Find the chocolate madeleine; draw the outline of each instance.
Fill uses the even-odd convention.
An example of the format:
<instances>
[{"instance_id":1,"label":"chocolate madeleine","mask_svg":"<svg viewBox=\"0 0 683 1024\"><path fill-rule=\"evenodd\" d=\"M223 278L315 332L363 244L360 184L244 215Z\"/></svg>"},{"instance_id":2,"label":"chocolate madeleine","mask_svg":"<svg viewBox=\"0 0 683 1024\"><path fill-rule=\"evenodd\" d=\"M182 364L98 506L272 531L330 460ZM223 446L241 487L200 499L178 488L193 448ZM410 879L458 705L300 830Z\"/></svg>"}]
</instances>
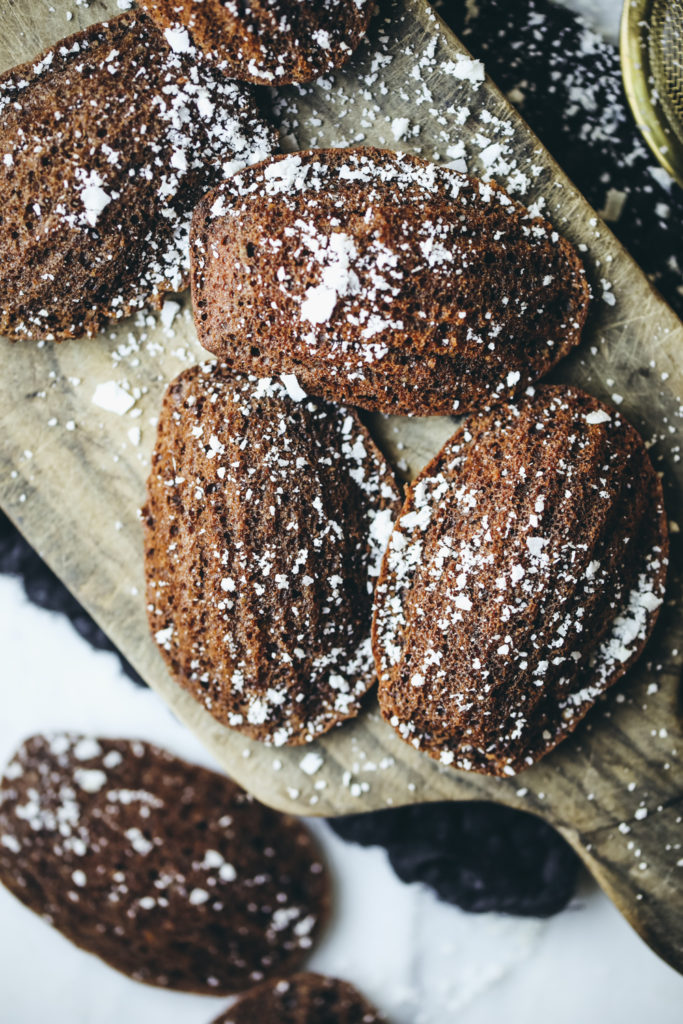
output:
<instances>
[{"instance_id":1,"label":"chocolate madeleine","mask_svg":"<svg viewBox=\"0 0 683 1024\"><path fill-rule=\"evenodd\" d=\"M265 982L246 993L227 1011L215 1020L214 1024L308 1024L380 1024L384 1019L360 994L353 986L344 981L312 973L300 973L287 978Z\"/></svg>"},{"instance_id":2,"label":"chocolate madeleine","mask_svg":"<svg viewBox=\"0 0 683 1024\"><path fill-rule=\"evenodd\" d=\"M406 741L448 765L495 775L512 775L546 755L577 726L596 701L638 658L655 623L664 596L668 538L661 486L639 434L614 410L575 388L545 386L525 401L468 419L412 485L391 538L377 588L373 632L382 713Z\"/></svg>"},{"instance_id":3,"label":"chocolate madeleine","mask_svg":"<svg viewBox=\"0 0 683 1024\"><path fill-rule=\"evenodd\" d=\"M233 993L267 977L296 969L306 957L329 904L328 878L308 830L295 819L277 814L257 803L225 777L183 761L148 743L59 734L29 738L20 748L5 771L0 792L0 881L19 899L76 944L139 981L163 987L209 994Z\"/></svg>"},{"instance_id":4,"label":"chocolate madeleine","mask_svg":"<svg viewBox=\"0 0 683 1024\"><path fill-rule=\"evenodd\" d=\"M263 375L294 373L308 393L386 413L440 414L461 413L519 396L578 343L587 313L589 291L580 260L567 241L496 186L410 156L373 149L313 150L276 158L240 172L205 196L193 217L191 249L195 321L201 344L233 369Z\"/></svg>"},{"instance_id":5,"label":"chocolate madeleine","mask_svg":"<svg viewBox=\"0 0 683 1024\"><path fill-rule=\"evenodd\" d=\"M370 639L373 589L400 496L390 470L354 411L307 399L294 377L277 380L223 376L218 368L207 366L186 370L169 386L162 408L144 512L147 593L150 627L174 678L220 721L255 739L276 745L305 743L359 712L362 698L376 679Z\"/></svg>"},{"instance_id":6,"label":"chocolate madeleine","mask_svg":"<svg viewBox=\"0 0 683 1024\"><path fill-rule=\"evenodd\" d=\"M140 5L170 37L182 42L186 47L194 46L217 62L229 77L260 84L272 85L309 81L346 63L365 33L373 8L373 0L318 0L306 2L299 0L243 0L239 3L227 3L223 0L140 0Z\"/></svg>"},{"instance_id":7,"label":"chocolate madeleine","mask_svg":"<svg viewBox=\"0 0 683 1024\"><path fill-rule=\"evenodd\" d=\"M106 324L146 305L158 306L164 293L184 289L189 279L188 237L192 209L205 192L233 170L267 156L275 146L271 130L265 125L247 87L230 81L205 62L188 60L172 50L150 20L140 13L128 13L68 37L34 60L0 75L0 333L15 339L62 339L95 333Z\"/></svg>"}]
</instances>

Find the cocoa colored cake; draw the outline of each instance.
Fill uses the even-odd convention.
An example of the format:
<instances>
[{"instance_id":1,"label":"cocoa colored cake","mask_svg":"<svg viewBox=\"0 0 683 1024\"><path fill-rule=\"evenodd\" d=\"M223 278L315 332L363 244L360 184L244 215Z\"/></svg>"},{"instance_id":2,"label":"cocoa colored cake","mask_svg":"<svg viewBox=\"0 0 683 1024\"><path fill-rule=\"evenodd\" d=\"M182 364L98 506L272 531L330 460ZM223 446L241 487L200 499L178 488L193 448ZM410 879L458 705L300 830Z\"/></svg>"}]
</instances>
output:
<instances>
[{"instance_id":1,"label":"cocoa colored cake","mask_svg":"<svg viewBox=\"0 0 683 1024\"><path fill-rule=\"evenodd\" d=\"M140 5L169 36L185 40L213 58L229 77L267 85L309 81L344 64L358 45L366 30L373 8L372 0L244 0L237 3L232 0L141 0Z\"/></svg>"},{"instance_id":2,"label":"cocoa colored cake","mask_svg":"<svg viewBox=\"0 0 683 1024\"><path fill-rule=\"evenodd\" d=\"M613 409L575 388L544 386L526 400L469 419L413 483L391 537L377 588L373 635L382 713L404 740L447 765L497 775L512 775L541 758L574 729L596 701L638 658L655 623L664 596L668 539L661 485L638 433Z\"/></svg>"},{"instance_id":3,"label":"cocoa colored cake","mask_svg":"<svg viewBox=\"0 0 683 1024\"><path fill-rule=\"evenodd\" d=\"M150 627L173 676L221 722L274 746L305 743L358 713L362 697L376 679L370 639L372 592L400 497L392 473L354 412L308 399L292 376L279 380L223 376L211 365L186 370L171 384L164 398L144 510L147 595Z\"/></svg>"},{"instance_id":4,"label":"cocoa colored cake","mask_svg":"<svg viewBox=\"0 0 683 1024\"><path fill-rule=\"evenodd\" d=\"M587 313L589 291L581 264L572 247L543 220L533 215L498 187L408 155L361 148L302 152L275 158L240 172L208 194L194 213L191 241L192 283L196 326L201 344L231 367L261 375L294 373L309 393L387 413L442 414L463 412L519 395L577 345Z\"/></svg>"},{"instance_id":5,"label":"cocoa colored cake","mask_svg":"<svg viewBox=\"0 0 683 1024\"><path fill-rule=\"evenodd\" d=\"M139 981L174 989L213 994L236 992L255 982L296 968L307 956L329 901L327 876L310 835L298 821L263 807L223 776L189 764L148 743L62 734L32 737L23 744L6 769L0 791L0 880L14 895L79 946Z\"/></svg>"},{"instance_id":6,"label":"cocoa colored cake","mask_svg":"<svg viewBox=\"0 0 683 1024\"><path fill-rule=\"evenodd\" d=\"M266 982L246 993L227 1011L215 1020L213 1024L380 1024L385 1020L360 994L351 984L340 980L311 973L300 973L290 977Z\"/></svg>"},{"instance_id":7,"label":"cocoa colored cake","mask_svg":"<svg viewBox=\"0 0 683 1024\"><path fill-rule=\"evenodd\" d=\"M157 305L165 292L182 290L189 280L188 237L191 211L202 194L233 170L265 157L274 147L271 132L263 122L248 87L233 82L190 55L173 52L148 17L130 12L65 39L31 62L0 75L0 266L0 333L16 339L59 339L95 333L110 319L117 319L146 304Z\"/></svg>"}]
</instances>

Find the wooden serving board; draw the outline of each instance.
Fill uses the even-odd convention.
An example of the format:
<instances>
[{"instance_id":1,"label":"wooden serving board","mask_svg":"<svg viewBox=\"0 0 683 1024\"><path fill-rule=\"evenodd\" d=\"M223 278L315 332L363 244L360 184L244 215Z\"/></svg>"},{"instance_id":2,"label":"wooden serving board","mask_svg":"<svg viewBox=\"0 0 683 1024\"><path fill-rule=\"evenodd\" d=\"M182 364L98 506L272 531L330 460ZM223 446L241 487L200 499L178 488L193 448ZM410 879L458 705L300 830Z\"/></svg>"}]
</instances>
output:
<instances>
[{"instance_id":1,"label":"wooden serving board","mask_svg":"<svg viewBox=\"0 0 683 1024\"><path fill-rule=\"evenodd\" d=\"M683 807L679 751L683 743L679 702L683 639L679 535L673 533L669 599L644 659L557 751L516 779L498 780L444 768L405 745L381 719L372 698L361 717L308 748L271 750L220 726L170 679L147 629L143 597L142 540L138 517L161 395L169 379L200 357L186 295L171 327L167 326L174 307L120 324L101 338L60 344L0 343L2 370L0 382L0 504L140 672L234 778L267 804L299 814L336 815L419 801L484 798L536 812L558 827L630 922L659 954L683 971ZM423 0L386 0L367 41L344 71L311 87L283 89L275 108L289 148L362 142L415 151L430 159L464 161L473 172L496 178L527 205L537 203L561 232L582 248L595 296L583 344L555 375L616 403L644 435L664 476L670 517L680 515L683 472L680 456L683 383L683 326L497 89L469 63L464 49ZM70 0L11 0L0 5L0 68L8 68L69 33L118 10L116 0L93 0L84 9ZM451 419L374 418L377 440L408 476L413 476L454 430ZM104 384L109 395L132 408L117 414L93 402L97 386ZM320 754L320 765L313 775L301 768L302 757L312 749Z\"/></svg>"}]
</instances>

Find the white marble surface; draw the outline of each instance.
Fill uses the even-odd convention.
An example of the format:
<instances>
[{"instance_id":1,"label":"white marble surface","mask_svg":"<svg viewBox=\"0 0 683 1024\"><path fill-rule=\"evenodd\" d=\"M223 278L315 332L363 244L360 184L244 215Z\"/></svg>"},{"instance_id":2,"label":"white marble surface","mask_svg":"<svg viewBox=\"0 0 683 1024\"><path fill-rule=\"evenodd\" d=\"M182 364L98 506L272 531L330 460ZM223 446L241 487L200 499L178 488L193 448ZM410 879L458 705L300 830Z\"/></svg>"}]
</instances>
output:
<instances>
[{"instance_id":1,"label":"white marble surface","mask_svg":"<svg viewBox=\"0 0 683 1024\"><path fill-rule=\"evenodd\" d=\"M337 884L336 915L310 963L313 968L345 977L357 984L397 1024L486 1024L498 1018L509 1024L565 1024L601 1022L679 1024L683 1016L683 978L664 964L645 946L591 881L585 878L576 899L566 911L547 922L466 914L437 900L423 887L399 883L380 849L365 850L340 842L323 823L313 822L332 864ZM27 603L17 582L0 577L0 615L3 664L3 716L0 720L0 763L4 763L22 738L35 731L60 728L155 739L183 756L211 765L207 755L152 692L134 687L121 671L116 657L92 651L62 618L42 612ZM0 888L0 1021L4 1024L132 1024L208 1024L226 1001L169 993L136 984L76 949ZM593 25L616 38L620 0L572 0L570 6L584 10Z\"/></svg>"},{"instance_id":2,"label":"white marble surface","mask_svg":"<svg viewBox=\"0 0 683 1024\"><path fill-rule=\"evenodd\" d=\"M565 0L564 5L582 14L592 27L614 42L618 40L619 23L622 7L622 0Z\"/></svg>"}]
</instances>

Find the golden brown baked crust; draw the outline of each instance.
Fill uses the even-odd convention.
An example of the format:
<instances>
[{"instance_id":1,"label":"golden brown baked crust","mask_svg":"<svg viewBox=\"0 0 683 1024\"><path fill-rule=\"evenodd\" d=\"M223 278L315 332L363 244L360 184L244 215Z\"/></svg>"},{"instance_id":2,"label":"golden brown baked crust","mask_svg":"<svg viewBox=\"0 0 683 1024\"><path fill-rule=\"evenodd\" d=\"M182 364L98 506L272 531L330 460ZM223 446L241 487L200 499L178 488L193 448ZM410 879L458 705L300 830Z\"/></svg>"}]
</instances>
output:
<instances>
[{"instance_id":1,"label":"golden brown baked crust","mask_svg":"<svg viewBox=\"0 0 683 1024\"><path fill-rule=\"evenodd\" d=\"M498 187L404 154L364 148L309 151L276 158L240 172L203 198L193 217L191 249L195 320L201 344L235 369L268 376L293 371L309 393L383 412L426 414L459 413L515 397L557 363L579 340L588 305L588 288L581 263L569 243Z\"/></svg>"},{"instance_id":2,"label":"golden brown baked crust","mask_svg":"<svg viewBox=\"0 0 683 1024\"><path fill-rule=\"evenodd\" d=\"M669 538L660 483L639 434L614 410L575 388L541 386L532 398L470 418L412 484L388 546L376 595L373 635L382 713L405 740L445 764L496 775L514 774L545 755L574 729L596 701L638 658L655 623L664 594Z\"/></svg>"},{"instance_id":3,"label":"golden brown baked crust","mask_svg":"<svg viewBox=\"0 0 683 1024\"><path fill-rule=\"evenodd\" d=\"M183 35L203 53L211 56L230 77L259 84L270 85L309 81L346 63L364 35L372 12L373 0L232 0L139 0L139 4L161 28L182 41Z\"/></svg>"},{"instance_id":4,"label":"golden brown baked crust","mask_svg":"<svg viewBox=\"0 0 683 1024\"><path fill-rule=\"evenodd\" d=\"M186 370L169 386L162 408L144 512L147 591L150 627L174 678L222 722L254 738L277 745L305 743L358 712L362 698L376 678L370 640L372 592L400 496L393 475L354 411L306 399L294 379L276 380L223 376L210 365Z\"/></svg>"},{"instance_id":5,"label":"golden brown baked crust","mask_svg":"<svg viewBox=\"0 0 683 1024\"><path fill-rule=\"evenodd\" d=\"M5 770L0 789L0 880L16 897L78 945L137 980L168 988L210 994L231 993L273 975L296 969L306 957L329 906L328 877L311 836L301 822L263 807L223 776L185 762L148 743L58 734L32 737L23 744Z\"/></svg>"},{"instance_id":6,"label":"golden brown baked crust","mask_svg":"<svg viewBox=\"0 0 683 1024\"><path fill-rule=\"evenodd\" d=\"M215 1020L213 1024L380 1024L384 1019L360 994L353 986L342 980L307 972L263 983L242 996L235 1005Z\"/></svg>"},{"instance_id":7,"label":"golden brown baked crust","mask_svg":"<svg viewBox=\"0 0 683 1024\"><path fill-rule=\"evenodd\" d=\"M266 156L275 147L271 130L265 126L248 88L230 81L206 64L172 52L147 16L130 12L64 39L39 57L0 76L0 295L0 333L16 339L68 338L90 333L146 304L157 305L165 292L184 289L189 274L188 239L191 211L200 197L230 171Z\"/></svg>"}]
</instances>

